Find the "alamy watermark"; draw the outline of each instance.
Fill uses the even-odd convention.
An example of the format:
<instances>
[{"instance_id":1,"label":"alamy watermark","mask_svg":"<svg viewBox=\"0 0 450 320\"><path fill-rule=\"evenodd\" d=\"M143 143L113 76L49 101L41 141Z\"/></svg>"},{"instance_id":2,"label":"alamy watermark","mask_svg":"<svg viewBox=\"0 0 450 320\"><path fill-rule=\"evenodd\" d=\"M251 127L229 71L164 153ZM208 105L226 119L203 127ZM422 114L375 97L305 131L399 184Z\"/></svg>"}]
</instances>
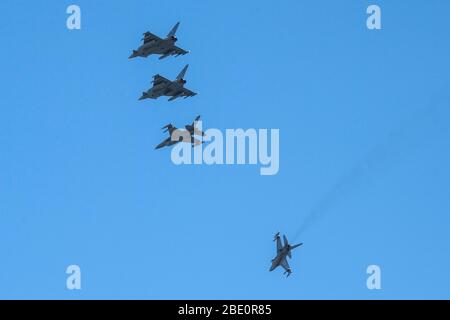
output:
<instances>
[{"instance_id":1,"label":"alamy watermark","mask_svg":"<svg viewBox=\"0 0 450 320\"><path fill-rule=\"evenodd\" d=\"M366 12L370 15L367 19L366 24L368 29L371 30L380 30L381 28L381 8L377 5L371 5L367 8Z\"/></svg>"},{"instance_id":2,"label":"alamy watermark","mask_svg":"<svg viewBox=\"0 0 450 320\"><path fill-rule=\"evenodd\" d=\"M175 145L171 153L171 159L174 164L179 165L198 165L202 164L211 165L256 165L260 164L260 175L276 175L279 170L279 140L280 136L279 129L226 129L225 133L218 129L209 129L196 139L192 136L198 132L202 132L202 121L195 121L195 130L193 134L186 130L177 129L171 133L171 140L175 142L182 142Z\"/></svg>"},{"instance_id":3,"label":"alamy watermark","mask_svg":"<svg viewBox=\"0 0 450 320\"><path fill-rule=\"evenodd\" d=\"M366 270L366 272L369 276L366 281L366 285L369 290L380 290L381 288L381 268L377 265L369 265Z\"/></svg>"},{"instance_id":4,"label":"alamy watermark","mask_svg":"<svg viewBox=\"0 0 450 320\"><path fill-rule=\"evenodd\" d=\"M66 278L66 288L69 290L81 290L81 268L77 265L69 265L66 270L66 274L70 275Z\"/></svg>"},{"instance_id":5,"label":"alamy watermark","mask_svg":"<svg viewBox=\"0 0 450 320\"><path fill-rule=\"evenodd\" d=\"M79 6L77 5L71 5L67 7L66 12L69 16L66 21L66 25L67 29L72 30L80 30L81 28L81 10Z\"/></svg>"}]
</instances>

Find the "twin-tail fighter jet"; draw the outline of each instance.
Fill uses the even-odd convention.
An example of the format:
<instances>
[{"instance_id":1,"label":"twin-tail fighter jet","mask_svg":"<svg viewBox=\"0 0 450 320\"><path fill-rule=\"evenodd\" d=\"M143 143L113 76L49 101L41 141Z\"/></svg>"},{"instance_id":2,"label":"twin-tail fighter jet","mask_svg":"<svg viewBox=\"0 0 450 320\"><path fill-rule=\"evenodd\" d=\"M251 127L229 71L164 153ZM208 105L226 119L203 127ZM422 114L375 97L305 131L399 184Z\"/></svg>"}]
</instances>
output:
<instances>
[{"instance_id":1,"label":"twin-tail fighter jet","mask_svg":"<svg viewBox=\"0 0 450 320\"><path fill-rule=\"evenodd\" d=\"M201 116L197 116L193 123L185 126L186 129L179 129L170 124L167 125L162 128L164 131L169 133L169 137L159 144L155 149L159 149L167 146L171 146L180 142L184 142L191 143L192 147L193 147L201 144L205 142L199 140L194 137L195 135L204 137L206 136L204 132L197 128L197 123Z\"/></svg>"},{"instance_id":2,"label":"twin-tail fighter jet","mask_svg":"<svg viewBox=\"0 0 450 320\"><path fill-rule=\"evenodd\" d=\"M279 231L274 237L274 241L276 241L276 249L277 253L276 258L272 259L272 263L271 267L269 271L273 271L275 269L279 266L283 267L285 271L284 274L287 274L288 278L292 271L287 261L287 257L292 258L291 251L292 250L302 245L302 243L294 245L290 245L285 235L283 235L284 245L282 244Z\"/></svg>"},{"instance_id":3,"label":"twin-tail fighter jet","mask_svg":"<svg viewBox=\"0 0 450 320\"><path fill-rule=\"evenodd\" d=\"M142 39L143 43L138 49L133 51L129 58L130 59L137 57L147 57L152 54L160 55L160 60L172 55L178 56L186 54L190 52L176 46L175 44L177 41L176 32L180 23L178 22L171 30L166 37L163 39L149 32L146 32L143 34L144 38Z\"/></svg>"},{"instance_id":4,"label":"twin-tail fighter jet","mask_svg":"<svg viewBox=\"0 0 450 320\"><path fill-rule=\"evenodd\" d=\"M139 100L150 99L155 99L162 96L169 96L168 102L174 100L180 97L184 97L185 98L194 96L198 94L184 87L186 80L183 79L189 65L186 65L179 74L176 79L172 81L158 74L154 76L152 82L153 86L147 91L143 93Z\"/></svg>"}]
</instances>

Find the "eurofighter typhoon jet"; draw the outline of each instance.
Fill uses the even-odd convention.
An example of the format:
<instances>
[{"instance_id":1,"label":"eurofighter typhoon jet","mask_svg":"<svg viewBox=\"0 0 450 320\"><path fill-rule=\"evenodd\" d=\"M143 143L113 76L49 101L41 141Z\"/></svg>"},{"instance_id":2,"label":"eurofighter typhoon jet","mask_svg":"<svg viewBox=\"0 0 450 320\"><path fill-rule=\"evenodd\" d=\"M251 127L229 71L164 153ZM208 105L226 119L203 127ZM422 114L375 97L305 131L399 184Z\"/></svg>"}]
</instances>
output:
<instances>
[{"instance_id":1,"label":"eurofighter typhoon jet","mask_svg":"<svg viewBox=\"0 0 450 320\"><path fill-rule=\"evenodd\" d=\"M194 137L195 135L202 136L206 136L205 133L197 128L197 122L200 118L200 116L197 116L193 123L185 126L186 130L176 128L171 123L163 127L164 132L169 132L169 137L159 144L155 149L159 149L166 146L171 146L180 142L187 142L192 144L192 147L203 143L205 142L199 140Z\"/></svg>"},{"instance_id":2,"label":"eurofighter typhoon jet","mask_svg":"<svg viewBox=\"0 0 450 320\"><path fill-rule=\"evenodd\" d=\"M160 55L159 59L162 59L172 55L178 56L186 54L190 52L180 48L175 45L177 38L175 35L176 32L180 23L178 22L172 29L168 34L164 40L155 35L149 32L144 33L143 43L138 49L133 51L129 58L130 59L137 57L146 57L152 54Z\"/></svg>"},{"instance_id":3,"label":"eurofighter typhoon jet","mask_svg":"<svg viewBox=\"0 0 450 320\"><path fill-rule=\"evenodd\" d=\"M186 72L189 65L186 65L179 74L174 81L169 80L164 77L158 74L154 76L152 81L153 87L147 91L143 93L139 100L150 99L155 99L161 96L167 96L172 97L167 100L170 101L177 99L175 98L183 97L185 98L195 96L197 93L187 89L184 86L186 82L183 78Z\"/></svg>"},{"instance_id":4,"label":"eurofighter typhoon jet","mask_svg":"<svg viewBox=\"0 0 450 320\"><path fill-rule=\"evenodd\" d=\"M287 274L287 278L292 272L292 271L286 259L287 255L290 259L291 257L291 250L302 245L302 243L294 245L290 245L285 235L283 235L284 245L282 245L280 237L280 233L279 232L274 236L274 241L276 241L276 247L277 253L276 258L272 259L272 263L271 267L269 271L272 271L281 265L285 270L284 274Z\"/></svg>"}]
</instances>

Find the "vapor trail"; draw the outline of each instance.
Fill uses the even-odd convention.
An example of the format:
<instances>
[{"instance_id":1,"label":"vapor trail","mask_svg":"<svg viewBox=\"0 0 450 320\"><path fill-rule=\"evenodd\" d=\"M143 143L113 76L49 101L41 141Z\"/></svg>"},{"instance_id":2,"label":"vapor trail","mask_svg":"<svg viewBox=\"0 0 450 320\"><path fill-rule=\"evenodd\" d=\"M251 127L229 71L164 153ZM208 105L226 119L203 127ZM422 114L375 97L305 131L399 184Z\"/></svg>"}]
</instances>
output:
<instances>
[{"instance_id":1,"label":"vapor trail","mask_svg":"<svg viewBox=\"0 0 450 320\"><path fill-rule=\"evenodd\" d=\"M352 190L362 178L393 165L405 152L409 150L423 139L426 139L425 130L437 121L445 119L446 114L439 118L440 107L448 107L448 99L438 104L433 104L428 108L423 108L419 110L406 122L399 128L392 131L382 143L372 149L362 160L357 163L336 182L321 198L303 219L294 237L297 238L319 220L328 214L334 206Z\"/></svg>"}]
</instances>

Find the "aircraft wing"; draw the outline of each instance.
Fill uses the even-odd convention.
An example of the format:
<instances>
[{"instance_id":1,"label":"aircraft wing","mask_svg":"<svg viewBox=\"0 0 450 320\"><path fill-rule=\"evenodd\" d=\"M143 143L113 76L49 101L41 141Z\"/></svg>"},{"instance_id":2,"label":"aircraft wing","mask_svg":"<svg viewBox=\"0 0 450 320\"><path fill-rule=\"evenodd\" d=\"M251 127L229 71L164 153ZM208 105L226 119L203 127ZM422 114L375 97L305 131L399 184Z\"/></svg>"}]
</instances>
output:
<instances>
[{"instance_id":1,"label":"aircraft wing","mask_svg":"<svg viewBox=\"0 0 450 320\"><path fill-rule=\"evenodd\" d=\"M149 32L145 32L144 35L144 36L143 40L144 44L149 42L161 40L162 39L157 36Z\"/></svg>"},{"instance_id":2,"label":"aircraft wing","mask_svg":"<svg viewBox=\"0 0 450 320\"><path fill-rule=\"evenodd\" d=\"M290 267L285 257L281 260L280 265L286 270L284 271L289 271L290 269Z\"/></svg>"},{"instance_id":3,"label":"aircraft wing","mask_svg":"<svg viewBox=\"0 0 450 320\"><path fill-rule=\"evenodd\" d=\"M194 96L198 93L196 93L190 90L183 87L182 89L182 93L181 95L185 97L189 97Z\"/></svg>"},{"instance_id":4,"label":"aircraft wing","mask_svg":"<svg viewBox=\"0 0 450 320\"><path fill-rule=\"evenodd\" d=\"M161 60L169 56L174 55L178 56L179 55L183 55L189 53L189 51L187 51L176 46L173 46L171 47L165 51L159 59Z\"/></svg>"},{"instance_id":5,"label":"aircraft wing","mask_svg":"<svg viewBox=\"0 0 450 320\"><path fill-rule=\"evenodd\" d=\"M171 141L171 138L170 137L166 139L165 140L155 147L155 149L159 149L161 148L169 145Z\"/></svg>"},{"instance_id":6,"label":"aircraft wing","mask_svg":"<svg viewBox=\"0 0 450 320\"><path fill-rule=\"evenodd\" d=\"M190 52L176 46L173 46L171 51L172 53L172 55L184 55Z\"/></svg>"},{"instance_id":7,"label":"aircraft wing","mask_svg":"<svg viewBox=\"0 0 450 320\"><path fill-rule=\"evenodd\" d=\"M282 249L282 245L280 237L278 236L276 239L277 252L278 252Z\"/></svg>"},{"instance_id":8,"label":"aircraft wing","mask_svg":"<svg viewBox=\"0 0 450 320\"><path fill-rule=\"evenodd\" d=\"M158 74L153 77L153 83L154 87L156 85L163 84L170 85L172 82L166 78Z\"/></svg>"}]
</instances>

